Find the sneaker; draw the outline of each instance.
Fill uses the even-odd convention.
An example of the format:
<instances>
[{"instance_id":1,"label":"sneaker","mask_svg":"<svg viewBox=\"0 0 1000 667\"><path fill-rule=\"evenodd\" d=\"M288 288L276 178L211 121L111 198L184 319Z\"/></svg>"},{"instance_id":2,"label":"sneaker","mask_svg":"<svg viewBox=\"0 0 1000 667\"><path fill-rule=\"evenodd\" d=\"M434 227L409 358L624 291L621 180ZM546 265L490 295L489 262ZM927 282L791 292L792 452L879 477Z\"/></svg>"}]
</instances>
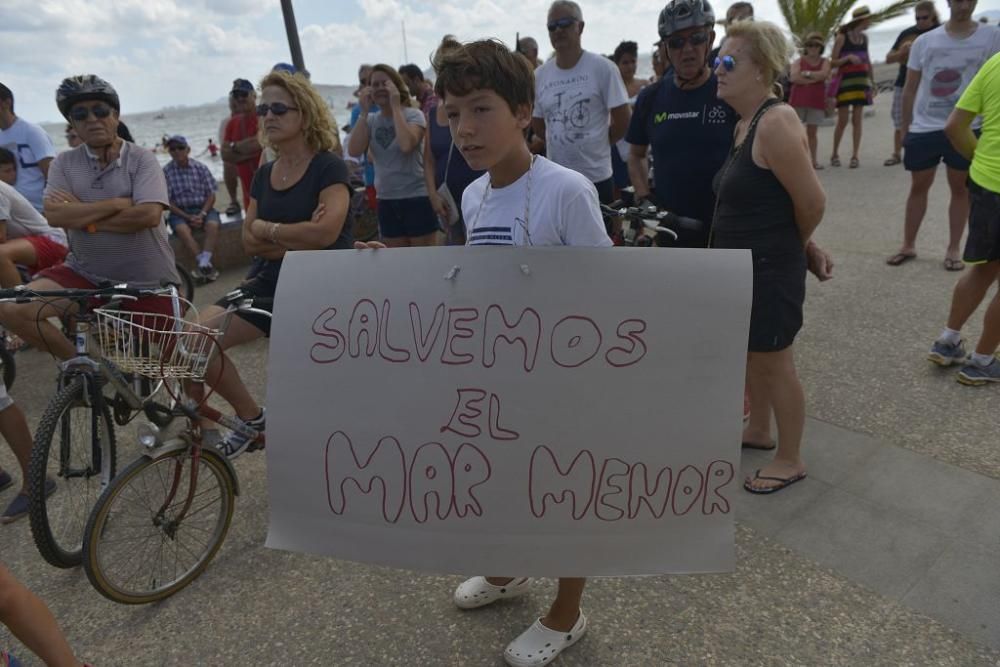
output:
<instances>
[{"instance_id":1,"label":"sneaker","mask_svg":"<svg viewBox=\"0 0 1000 667\"><path fill-rule=\"evenodd\" d=\"M971 362L967 363L957 374L957 381L963 384L973 386L981 386L993 382L1000 382L1000 360L993 358L990 363L984 366Z\"/></svg>"},{"instance_id":2,"label":"sneaker","mask_svg":"<svg viewBox=\"0 0 1000 667\"><path fill-rule=\"evenodd\" d=\"M206 282L214 282L219 276L219 272L215 269L213 265L209 263L209 264L199 267L198 270L200 279Z\"/></svg>"},{"instance_id":3,"label":"sneaker","mask_svg":"<svg viewBox=\"0 0 1000 667\"><path fill-rule=\"evenodd\" d=\"M11 502L0 517L0 524L10 524L27 515L29 508L29 500L27 495L23 494L18 494ZM50 496L56 491L56 482L52 479L46 479L45 492L46 497Z\"/></svg>"},{"instance_id":4,"label":"sneaker","mask_svg":"<svg viewBox=\"0 0 1000 667\"><path fill-rule=\"evenodd\" d=\"M247 451L254 439L232 431L218 444L218 448L228 459L234 459L245 451ZM259 433L263 433L265 429L265 419L264 408L262 407L260 415L253 419L244 421L244 423L252 428ZM260 446L252 448L257 450Z\"/></svg>"},{"instance_id":5,"label":"sneaker","mask_svg":"<svg viewBox=\"0 0 1000 667\"><path fill-rule=\"evenodd\" d=\"M968 357L968 354L964 346L964 341L960 340L956 343L950 343L939 340L934 342L928 356L928 360L943 367L948 367L955 363L964 363Z\"/></svg>"}]
</instances>

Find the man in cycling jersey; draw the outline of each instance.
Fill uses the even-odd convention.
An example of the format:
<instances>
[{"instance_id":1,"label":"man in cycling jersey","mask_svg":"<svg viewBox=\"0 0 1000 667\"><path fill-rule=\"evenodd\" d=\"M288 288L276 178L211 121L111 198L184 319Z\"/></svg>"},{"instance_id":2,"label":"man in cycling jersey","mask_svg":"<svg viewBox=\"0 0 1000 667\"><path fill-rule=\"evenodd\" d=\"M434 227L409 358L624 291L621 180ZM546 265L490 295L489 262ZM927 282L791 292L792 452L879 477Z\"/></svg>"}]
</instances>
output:
<instances>
[{"instance_id":1,"label":"man in cycling jersey","mask_svg":"<svg viewBox=\"0 0 1000 667\"><path fill-rule=\"evenodd\" d=\"M55 94L58 108L84 142L80 147L58 154L51 166L43 205L49 225L67 230L71 249L64 263L43 270L28 286L36 291L69 288L93 289L104 283L125 283L138 288L158 288L165 282L178 283L173 252L169 244L162 214L169 202L164 174L152 152L118 137L120 99L111 84L94 75L80 75L64 79ZM77 306L63 298L22 304L4 304L0 309L0 322L32 345L64 359L73 356L74 346L46 318L72 313ZM172 302L169 298L149 297L125 305L128 310L173 314Z\"/></svg>"}]
</instances>

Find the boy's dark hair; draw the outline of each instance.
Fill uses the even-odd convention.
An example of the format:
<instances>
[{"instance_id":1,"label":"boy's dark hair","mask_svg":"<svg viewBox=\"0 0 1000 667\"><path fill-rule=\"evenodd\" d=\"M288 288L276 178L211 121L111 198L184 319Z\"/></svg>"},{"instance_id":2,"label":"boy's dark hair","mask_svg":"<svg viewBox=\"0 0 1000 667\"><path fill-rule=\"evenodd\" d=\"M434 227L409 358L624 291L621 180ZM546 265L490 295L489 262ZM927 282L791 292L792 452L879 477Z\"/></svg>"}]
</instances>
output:
<instances>
[{"instance_id":1,"label":"boy's dark hair","mask_svg":"<svg viewBox=\"0 0 1000 667\"><path fill-rule=\"evenodd\" d=\"M1 83L0 84L0 101L4 101L9 100L11 103L11 109L13 112L14 104L14 97L12 91L8 87Z\"/></svg>"},{"instance_id":2,"label":"boy's dark hair","mask_svg":"<svg viewBox=\"0 0 1000 667\"><path fill-rule=\"evenodd\" d=\"M424 81L424 76L422 70L415 64L405 64L400 67L398 71L400 75L409 77L418 81Z\"/></svg>"},{"instance_id":3,"label":"boy's dark hair","mask_svg":"<svg viewBox=\"0 0 1000 667\"><path fill-rule=\"evenodd\" d=\"M638 53L638 46L636 42L632 41L622 41L615 49L611 59L617 64L618 64L624 55L631 55L637 59Z\"/></svg>"},{"instance_id":4,"label":"boy's dark hair","mask_svg":"<svg viewBox=\"0 0 1000 667\"><path fill-rule=\"evenodd\" d=\"M517 112L518 107L525 105L532 107L535 95L535 85L533 67L522 54L513 52L499 40L478 40L453 49L441 50L435 55L433 66L436 74L435 93L444 101L447 95L464 96L478 90L490 90L506 101L513 113Z\"/></svg>"},{"instance_id":5,"label":"boy's dark hair","mask_svg":"<svg viewBox=\"0 0 1000 667\"><path fill-rule=\"evenodd\" d=\"M0 165L10 164L14 164L16 168L17 163L15 155L12 152L5 148L0 147Z\"/></svg>"}]
</instances>

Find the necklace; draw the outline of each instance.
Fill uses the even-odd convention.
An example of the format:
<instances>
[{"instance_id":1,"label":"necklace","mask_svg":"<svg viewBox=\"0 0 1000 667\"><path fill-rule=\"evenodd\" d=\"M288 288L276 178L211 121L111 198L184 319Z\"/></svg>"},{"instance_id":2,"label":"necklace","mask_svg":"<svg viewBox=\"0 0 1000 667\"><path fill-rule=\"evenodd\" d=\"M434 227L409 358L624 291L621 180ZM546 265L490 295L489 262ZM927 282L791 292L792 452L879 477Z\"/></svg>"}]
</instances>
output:
<instances>
[{"instance_id":1,"label":"necklace","mask_svg":"<svg viewBox=\"0 0 1000 667\"><path fill-rule=\"evenodd\" d=\"M532 245L529 227L528 227L530 203L533 166L537 156L532 154L527 173L524 220L517 220L524 231L528 246ZM478 227L478 222L484 206L492 189L492 178L490 177L474 219L470 231L474 231Z\"/></svg>"},{"instance_id":2,"label":"necklace","mask_svg":"<svg viewBox=\"0 0 1000 667\"><path fill-rule=\"evenodd\" d=\"M285 166L284 157L279 157L284 171L287 171L286 175L281 176L282 183L286 183L294 168L295 169L305 161L313 157L313 153L307 153L307 154L294 161L288 159L288 165L286 169Z\"/></svg>"}]
</instances>

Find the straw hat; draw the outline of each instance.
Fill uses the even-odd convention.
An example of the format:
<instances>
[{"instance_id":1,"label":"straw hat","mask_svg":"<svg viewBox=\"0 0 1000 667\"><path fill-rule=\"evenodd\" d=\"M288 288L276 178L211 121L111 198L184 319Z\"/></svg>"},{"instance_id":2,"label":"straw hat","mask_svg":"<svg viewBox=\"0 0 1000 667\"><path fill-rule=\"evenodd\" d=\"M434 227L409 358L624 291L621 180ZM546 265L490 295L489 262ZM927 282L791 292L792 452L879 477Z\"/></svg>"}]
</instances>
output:
<instances>
[{"instance_id":1,"label":"straw hat","mask_svg":"<svg viewBox=\"0 0 1000 667\"><path fill-rule=\"evenodd\" d=\"M803 46L807 46L811 44L815 44L821 46L825 46L826 41L822 34L818 32L810 32L806 37L803 43Z\"/></svg>"},{"instance_id":2,"label":"straw hat","mask_svg":"<svg viewBox=\"0 0 1000 667\"><path fill-rule=\"evenodd\" d=\"M853 9L851 20L845 24L845 28L853 25L871 17L871 13L870 9L866 4Z\"/></svg>"}]
</instances>

